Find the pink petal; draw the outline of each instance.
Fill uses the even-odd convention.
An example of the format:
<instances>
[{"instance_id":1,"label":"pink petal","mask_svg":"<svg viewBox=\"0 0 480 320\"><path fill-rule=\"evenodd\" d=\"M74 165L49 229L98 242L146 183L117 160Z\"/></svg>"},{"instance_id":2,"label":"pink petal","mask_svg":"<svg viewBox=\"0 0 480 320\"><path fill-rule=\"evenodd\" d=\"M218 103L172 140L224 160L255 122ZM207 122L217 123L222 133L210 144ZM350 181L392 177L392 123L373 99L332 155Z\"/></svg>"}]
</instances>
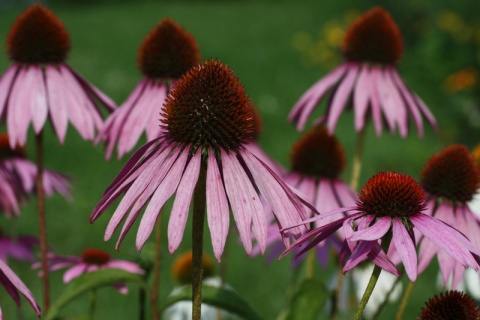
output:
<instances>
[{"instance_id":1,"label":"pink petal","mask_svg":"<svg viewBox=\"0 0 480 320\"><path fill-rule=\"evenodd\" d=\"M377 81L374 85L377 89L383 112L383 114L387 122L392 133L395 131L396 124L398 117L396 107L394 103L394 100L392 96L392 92L387 82L386 81L382 67L373 67L377 71L377 75L376 79Z\"/></svg>"},{"instance_id":2,"label":"pink petal","mask_svg":"<svg viewBox=\"0 0 480 320\"><path fill-rule=\"evenodd\" d=\"M68 124L68 119L67 108L68 100L65 92L69 89L64 87L63 79L56 68L47 64L45 74L46 78L46 82L47 90L49 98L49 105L50 109L49 111L50 117L52 121L53 126L61 144L63 144L66 135Z\"/></svg>"},{"instance_id":3,"label":"pink petal","mask_svg":"<svg viewBox=\"0 0 480 320\"><path fill-rule=\"evenodd\" d=\"M198 180L200 170L201 158L201 151L199 148L196 153L192 158L189 163L178 186L176 195L168 223L168 232L169 252L172 253L177 249L182 239L188 215L190 205L193 193ZM208 188L207 193L208 195Z\"/></svg>"},{"instance_id":4,"label":"pink petal","mask_svg":"<svg viewBox=\"0 0 480 320\"><path fill-rule=\"evenodd\" d=\"M354 232L352 236L348 241L360 241L358 240L371 241L380 239L389 231L392 222L390 217L383 217L376 221L374 225L358 231Z\"/></svg>"},{"instance_id":5,"label":"pink petal","mask_svg":"<svg viewBox=\"0 0 480 320\"><path fill-rule=\"evenodd\" d=\"M377 86L377 82L381 80L381 70L377 67L373 67L371 71L371 104L372 116L376 134L379 136L382 130L382 118L380 100L381 102L379 91Z\"/></svg>"},{"instance_id":6,"label":"pink petal","mask_svg":"<svg viewBox=\"0 0 480 320\"><path fill-rule=\"evenodd\" d=\"M31 70L23 67L19 72L16 80L12 88L9 105L6 111L7 113L7 125L9 137L9 140L11 148L15 148L17 144L23 146L26 144L27 133L29 124L31 120L30 107L32 97L29 88L34 86L35 77Z\"/></svg>"},{"instance_id":7,"label":"pink petal","mask_svg":"<svg viewBox=\"0 0 480 320\"><path fill-rule=\"evenodd\" d=\"M432 259L438 251L438 248L433 242L426 238L423 238L421 242L419 252L418 273L422 273L428 266Z\"/></svg>"},{"instance_id":8,"label":"pink petal","mask_svg":"<svg viewBox=\"0 0 480 320\"><path fill-rule=\"evenodd\" d=\"M213 150L209 150L206 186L207 210L207 216L214 253L218 261L220 261L221 257L227 237L229 226L229 208L224 186L217 162ZM222 161L228 161L223 159L222 155Z\"/></svg>"},{"instance_id":9,"label":"pink petal","mask_svg":"<svg viewBox=\"0 0 480 320\"><path fill-rule=\"evenodd\" d=\"M38 134L42 129L47 117L48 113L47 98L45 85L44 74L40 67L32 67L31 71L35 78L34 82L32 87L28 89L32 95L30 105L30 112L32 116L32 120L34 131Z\"/></svg>"},{"instance_id":10,"label":"pink petal","mask_svg":"<svg viewBox=\"0 0 480 320\"><path fill-rule=\"evenodd\" d=\"M396 117L396 121L398 125L400 134L402 137L406 137L408 133L408 123L407 110L404 104L400 94L399 89L395 85L390 77L390 73L388 67L383 72L383 77L385 86L388 90L389 96L391 99L392 106L394 106Z\"/></svg>"},{"instance_id":11,"label":"pink petal","mask_svg":"<svg viewBox=\"0 0 480 320\"><path fill-rule=\"evenodd\" d=\"M407 231L405 227L399 218L394 218L393 225L393 241L405 268L405 270L409 278L413 282L415 282L417 277L417 258L416 253L415 246Z\"/></svg>"},{"instance_id":12,"label":"pink petal","mask_svg":"<svg viewBox=\"0 0 480 320\"><path fill-rule=\"evenodd\" d=\"M6 71L0 79L0 116L3 117L5 111L6 103L6 102L9 98L11 91L12 86L13 84L16 80L17 71L19 70L19 66L16 64L12 64Z\"/></svg>"},{"instance_id":13,"label":"pink petal","mask_svg":"<svg viewBox=\"0 0 480 320\"><path fill-rule=\"evenodd\" d=\"M143 274L146 272L137 264L129 261L121 260L112 260L107 263L105 267L112 268L121 269L131 273L138 274Z\"/></svg>"},{"instance_id":14,"label":"pink petal","mask_svg":"<svg viewBox=\"0 0 480 320\"><path fill-rule=\"evenodd\" d=\"M372 86L368 64L364 64L361 68L358 78L357 83L354 90L353 103L355 110L355 130L358 132L363 129L365 125L366 113L368 108L371 92L371 86Z\"/></svg>"},{"instance_id":15,"label":"pink petal","mask_svg":"<svg viewBox=\"0 0 480 320\"><path fill-rule=\"evenodd\" d=\"M87 265L83 263L79 263L81 264L78 264L69 269L64 273L63 278L64 283L68 283L69 282L75 278L79 276L87 271Z\"/></svg>"}]
</instances>

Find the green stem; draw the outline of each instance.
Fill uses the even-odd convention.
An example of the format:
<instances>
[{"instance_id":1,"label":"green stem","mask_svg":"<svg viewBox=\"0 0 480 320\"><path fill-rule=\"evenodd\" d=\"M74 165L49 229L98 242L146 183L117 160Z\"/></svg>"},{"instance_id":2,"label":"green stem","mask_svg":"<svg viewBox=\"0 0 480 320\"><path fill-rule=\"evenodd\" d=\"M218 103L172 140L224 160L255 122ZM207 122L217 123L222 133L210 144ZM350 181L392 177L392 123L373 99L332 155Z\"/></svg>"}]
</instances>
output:
<instances>
[{"instance_id":1,"label":"green stem","mask_svg":"<svg viewBox=\"0 0 480 320\"><path fill-rule=\"evenodd\" d=\"M357 140L356 144L355 151L352 162L352 171L351 176L350 185L354 191L357 191L360 179L360 176L362 164L362 157L365 138L366 129L364 128L358 133L357 138Z\"/></svg>"},{"instance_id":2,"label":"green stem","mask_svg":"<svg viewBox=\"0 0 480 320\"><path fill-rule=\"evenodd\" d=\"M338 302L340 298L344 280L345 276L341 268L339 269L338 275L337 284L334 292L333 292L331 300L332 300L332 307L329 318L334 320L338 311Z\"/></svg>"},{"instance_id":3,"label":"green stem","mask_svg":"<svg viewBox=\"0 0 480 320\"><path fill-rule=\"evenodd\" d=\"M43 308L42 312L46 314L49 308L50 302L49 276L47 258L47 253L48 249L47 244L47 230L46 225L45 202L45 194L43 184L43 173L44 169L43 164L43 131L41 131L35 136L36 150L36 157L37 171L36 182L37 204L39 220L39 240L41 255L41 264L43 287Z\"/></svg>"},{"instance_id":4,"label":"green stem","mask_svg":"<svg viewBox=\"0 0 480 320\"><path fill-rule=\"evenodd\" d=\"M385 307L389 302L390 298L398 284L401 280L401 277L397 277L389 292L388 291L387 295L383 301L379 306L372 317L371 316L371 320L373 320L377 319Z\"/></svg>"},{"instance_id":5,"label":"green stem","mask_svg":"<svg viewBox=\"0 0 480 320\"><path fill-rule=\"evenodd\" d=\"M151 316L152 320L160 320L160 316L158 308L158 302L160 282L160 269L161 269L160 265L161 261L161 234L162 228L161 230L162 214L163 208L162 208L156 222L155 227L155 257L153 269L153 278L152 289L150 297L151 303Z\"/></svg>"},{"instance_id":6,"label":"green stem","mask_svg":"<svg viewBox=\"0 0 480 320\"><path fill-rule=\"evenodd\" d=\"M409 283L402 297L401 303L396 315L396 320L401 320L405 311L407 305L415 284L415 282L409 282Z\"/></svg>"},{"instance_id":7,"label":"green stem","mask_svg":"<svg viewBox=\"0 0 480 320\"><path fill-rule=\"evenodd\" d=\"M306 274L305 278L308 279L313 279L315 266L315 250L313 249L311 250L309 250L306 263Z\"/></svg>"},{"instance_id":8,"label":"green stem","mask_svg":"<svg viewBox=\"0 0 480 320\"><path fill-rule=\"evenodd\" d=\"M361 319L360 318L364 310L373 291L378 279L382 269L378 266L376 264L372 273L371 277L359 304L356 312L352 319L355 320Z\"/></svg>"},{"instance_id":9,"label":"green stem","mask_svg":"<svg viewBox=\"0 0 480 320\"><path fill-rule=\"evenodd\" d=\"M203 267L203 235L206 204L206 162L203 158L198 181L195 188L194 197L192 231L192 292L192 320L201 320L202 285Z\"/></svg>"},{"instance_id":10,"label":"green stem","mask_svg":"<svg viewBox=\"0 0 480 320\"><path fill-rule=\"evenodd\" d=\"M97 295L97 291L95 289L91 291L90 296L89 316L89 319L92 320L94 319L94 316L96 308Z\"/></svg>"}]
</instances>

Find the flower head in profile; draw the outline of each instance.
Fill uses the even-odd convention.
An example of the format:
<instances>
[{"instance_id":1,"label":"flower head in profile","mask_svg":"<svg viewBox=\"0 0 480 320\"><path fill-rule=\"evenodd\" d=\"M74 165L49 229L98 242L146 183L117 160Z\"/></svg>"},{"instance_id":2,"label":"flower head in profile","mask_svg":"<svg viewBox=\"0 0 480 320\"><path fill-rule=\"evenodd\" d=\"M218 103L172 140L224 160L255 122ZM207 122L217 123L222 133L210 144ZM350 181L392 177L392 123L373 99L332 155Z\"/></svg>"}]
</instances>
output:
<instances>
[{"instance_id":1,"label":"flower head in profile","mask_svg":"<svg viewBox=\"0 0 480 320\"><path fill-rule=\"evenodd\" d=\"M426 213L439 219L453 226L469 238L476 247L480 247L480 224L478 218L469 208L468 204L480 190L480 168L467 148L462 145L452 145L431 157L425 165L421 173L421 184L428 196L428 209ZM464 275L464 266L435 248L426 238L421 244L420 251L419 270L423 271L428 265L433 257L437 254L444 285L450 285L454 290Z\"/></svg>"},{"instance_id":2,"label":"flower head in profile","mask_svg":"<svg viewBox=\"0 0 480 320\"><path fill-rule=\"evenodd\" d=\"M395 250L400 258L411 281L415 281L418 274L415 233L422 235L437 247L464 266L469 266L477 270L479 269L478 261L480 252L464 235L449 225L424 213L426 206L426 197L424 191L416 181L408 175L390 172L381 172L369 179L360 192L355 206L338 209L322 215L326 217L330 215L348 211L353 212L337 220L321 226L298 239L283 255L300 246L306 244L301 253L313 247L328 237L343 226L345 241L340 255L344 272L349 270L368 258L380 267L389 272L399 276L398 270L387 257L385 251ZM302 222L307 223L318 220L321 216Z\"/></svg>"},{"instance_id":3,"label":"flower head in profile","mask_svg":"<svg viewBox=\"0 0 480 320\"><path fill-rule=\"evenodd\" d=\"M21 293L27 300L32 307L37 316L40 318L40 308L31 292L12 270L8 266L4 261L0 260L0 282L4 287L8 293L14 300L19 307L21 302L19 293ZM2 319L2 312L0 308L0 319Z\"/></svg>"},{"instance_id":4,"label":"flower head in profile","mask_svg":"<svg viewBox=\"0 0 480 320\"><path fill-rule=\"evenodd\" d=\"M310 203L321 213L328 212L335 209L354 205L356 201L356 193L339 177L345 168L346 156L343 148L339 141L333 136L329 135L325 127L317 126L302 136L292 149L291 154L291 171L285 175L285 182L301 192ZM339 252L344 238L339 234L340 238L333 236L316 246L317 256L322 267L326 267L331 248ZM269 232L269 245L273 247L269 256L273 258L282 252L284 248L278 228L274 225ZM333 222L336 218L331 216L322 220L322 224ZM306 208L307 216L311 216L311 210Z\"/></svg>"},{"instance_id":5,"label":"flower head in profile","mask_svg":"<svg viewBox=\"0 0 480 320\"><path fill-rule=\"evenodd\" d=\"M33 4L23 14L19 16L11 28L7 38L7 51L12 63L0 80L0 117L6 120L10 143L12 147L25 145L29 126L31 122L34 130L37 135L43 128L47 119L50 119L60 143L64 142L69 121L76 128L82 137L87 140L93 140L96 130L100 129L102 122L102 116L97 101L111 111L115 108L114 103L106 96L72 69L65 62L70 46L69 36L62 22L49 10L41 4Z\"/></svg>"},{"instance_id":6,"label":"flower head in profile","mask_svg":"<svg viewBox=\"0 0 480 320\"><path fill-rule=\"evenodd\" d=\"M358 132L363 130L369 117L372 118L377 135L381 134L384 119L388 127L393 133L397 128L402 138L408 135L408 118L411 117L418 131L419 136L423 136L423 117L436 129L436 120L426 105L404 82L395 68L403 54L403 43L400 31L388 12L379 7L375 7L364 14L353 23L347 31L344 39L343 50L345 62L319 81L304 94L294 107L289 116L290 120L296 123L298 130L303 129L310 115L318 104L331 92L327 104L327 109L324 116L316 122L326 124L330 133L333 132L342 113L345 109L351 106L354 111L355 130Z\"/></svg>"},{"instance_id":7,"label":"flower head in profile","mask_svg":"<svg viewBox=\"0 0 480 320\"><path fill-rule=\"evenodd\" d=\"M144 270L137 264L129 261L112 259L109 253L96 249L88 248L83 251L82 256L62 256L50 255L48 260L49 266L49 271L55 271L60 269L69 268L63 275L63 279L64 283L68 283L79 276L85 273L92 272L103 269L121 269L134 274L143 274ZM121 293L124 294L128 293L128 289L123 283L115 284L115 288ZM40 263L34 265L34 267L40 267Z\"/></svg>"},{"instance_id":8,"label":"flower head in profile","mask_svg":"<svg viewBox=\"0 0 480 320\"><path fill-rule=\"evenodd\" d=\"M105 240L109 240L121 222L125 221L116 246L121 242L144 207L145 211L139 225L136 241L137 250L142 248L151 233L161 209L169 198L176 193L168 225L169 250L174 253L182 239L194 190L198 181L205 180L206 198L207 218L216 259L220 260L228 233L231 208L245 251L249 254L252 250L251 231L264 252L265 248L268 222L264 212L264 205L271 209L281 227L300 223L305 214L301 199L266 165L243 146L250 141L253 129L252 106L243 86L231 69L216 60L210 60L189 70L176 84L166 101L162 110L162 131L159 137L140 148L131 158L107 190L93 212L90 221L95 221L121 194L126 193L109 222L105 235ZM285 234L285 240L300 233L302 229L296 228Z\"/></svg>"},{"instance_id":9,"label":"flower head in profile","mask_svg":"<svg viewBox=\"0 0 480 320\"><path fill-rule=\"evenodd\" d=\"M423 307L417 319L422 320L456 319L469 320L476 320L480 319L480 310L473 299L463 292L455 291L447 291L447 292L436 295L425 303L425 307Z\"/></svg>"},{"instance_id":10,"label":"flower head in profile","mask_svg":"<svg viewBox=\"0 0 480 320\"><path fill-rule=\"evenodd\" d=\"M6 234L0 226L0 260L6 262L10 258L21 261L35 262L36 258L32 249L39 244L38 238L30 236L22 236L12 237Z\"/></svg>"},{"instance_id":11,"label":"flower head in profile","mask_svg":"<svg viewBox=\"0 0 480 320\"><path fill-rule=\"evenodd\" d=\"M3 171L7 175L11 174L15 176L22 190L22 195L27 196L35 193L36 191L35 181L37 177L37 168L36 164L28 160L25 146L23 147L17 146L13 148L9 145L9 135L4 133L5 134L0 134L0 163L2 164L0 167L0 171ZM52 170L46 169L43 172L43 182L45 194L50 197L56 192L68 199L71 198L70 191L70 182L72 178Z\"/></svg>"},{"instance_id":12,"label":"flower head in profile","mask_svg":"<svg viewBox=\"0 0 480 320\"><path fill-rule=\"evenodd\" d=\"M118 159L133 149L144 131L148 142L158 137L160 130L159 120L160 116L160 108L170 91L174 86L176 82L188 69L199 64L201 59L198 46L193 36L170 18L166 18L161 21L148 35L144 40L139 50L138 57L138 65L144 77L123 104L109 116L96 141L103 140L107 147L106 158L109 159L116 144Z\"/></svg>"}]
</instances>

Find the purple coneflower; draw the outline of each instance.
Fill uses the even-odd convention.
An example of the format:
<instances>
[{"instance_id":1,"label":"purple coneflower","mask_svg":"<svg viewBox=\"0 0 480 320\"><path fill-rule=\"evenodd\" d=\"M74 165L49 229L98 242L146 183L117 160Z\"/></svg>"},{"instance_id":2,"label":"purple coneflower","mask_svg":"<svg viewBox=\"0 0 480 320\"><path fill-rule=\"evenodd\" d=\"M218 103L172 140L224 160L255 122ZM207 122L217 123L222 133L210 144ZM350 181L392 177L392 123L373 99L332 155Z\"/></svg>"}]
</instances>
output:
<instances>
[{"instance_id":1,"label":"purple coneflower","mask_svg":"<svg viewBox=\"0 0 480 320\"><path fill-rule=\"evenodd\" d=\"M211 60L189 70L176 84L166 101L162 110L162 131L158 138L141 147L131 158L107 190L93 212L90 221L95 221L122 193L126 193L111 218L105 234L105 241L110 238L121 222L125 220L117 245L121 242L145 205L146 209L140 222L136 240L137 249L142 248L151 233L160 210L168 199L176 192L168 227L169 250L172 254L178 247L182 239L192 198L197 182L204 191L202 198L206 199L207 217L215 256L220 261L229 228L229 208L231 208L241 239L247 253L252 252L251 230L264 252L265 248L268 222L265 215L263 202L270 207L281 227L300 223L305 214L302 202L278 176L243 145L250 140L253 129L252 106L244 88L234 73L226 66L216 60ZM292 234L298 234L301 229L294 229ZM285 234L286 242L289 235Z\"/></svg>"},{"instance_id":2,"label":"purple coneflower","mask_svg":"<svg viewBox=\"0 0 480 320\"><path fill-rule=\"evenodd\" d=\"M2 228L0 226L0 260L7 262L8 258L12 258L16 260L23 261L34 262L36 259L33 252L32 248L38 245L40 241L36 238L31 236L19 236L14 238L9 236L4 233Z\"/></svg>"},{"instance_id":3,"label":"purple coneflower","mask_svg":"<svg viewBox=\"0 0 480 320\"><path fill-rule=\"evenodd\" d=\"M304 244L308 243L301 253L311 248L328 237L342 226L346 239L341 255L344 264L343 271L346 272L368 258L372 260L378 266L391 273L399 275L398 270L386 256L385 251L391 246L390 250L396 250L411 281L415 281L418 273L417 263L415 231L421 234L433 244L444 251L465 267L469 266L478 271L479 267L477 262L480 252L464 235L449 225L424 213L426 206L426 196L422 188L412 177L403 174L388 172L382 172L369 179L360 192L356 206L343 208L333 211L325 216L342 212L352 211L355 212L309 232L296 241L283 255ZM303 222L308 223L323 218L320 216Z\"/></svg>"},{"instance_id":4,"label":"purple coneflower","mask_svg":"<svg viewBox=\"0 0 480 320\"><path fill-rule=\"evenodd\" d=\"M90 140L94 139L96 129L100 129L102 122L102 116L96 102L100 102L111 112L115 107L114 103L106 96L72 69L65 62L70 46L69 36L60 20L49 10L40 4L33 4L14 23L8 35L7 42L7 52L13 63L4 74L0 81L0 116L7 121L7 128L9 133L11 146L25 145L30 122L32 123L35 133L39 134L42 130L47 118L50 117L55 131L60 143L64 142L69 120L84 139Z\"/></svg>"},{"instance_id":5,"label":"purple coneflower","mask_svg":"<svg viewBox=\"0 0 480 320\"><path fill-rule=\"evenodd\" d=\"M159 108L167 97L170 89L174 87L175 83L186 71L200 62L199 48L193 36L169 18L165 18L149 34L143 42L139 50L138 57L139 68L144 76L125 102L108 117L96 141L104 140L107 147L106 159L109 159L117 142L117 152L118 158L133 149L144 130L148 142L159 136L160 132L159 120L160 116Z\"/></svg>"},{"instance_id":6,"label":"purple coneflower","mask_svg":"<svg viewBox=\"0 0 480 320\"><path fill-rule=\"evenodd\" d=\"M377 135L381 135L383 118L393 133L397 127L402 137L408 136L408 116L412 117L420 137L423 135L423 129L422 116L436 129L436 120L422 100L412 91L405 84L396 70L396 66L401 58L403 51L403 43L400 31L388 12L379 7L375 7L364 14L347 30L343 45L343 51L345 62L319 81L306 92L297 103L290 114L289 119L297 124L299 130L303 129L309 116L313 111L316 105L326 97L329 90L333 91L328 101L327 110L324 117L320 118L318 122L326 124L330 133L334 131L341 114L346 107L351 105L354 110L355 124L355 131L362 132L368 116L372 117Z\"/></svg>"},{"instance_id":7,"label":"purple coneflower","mask_svg":"<svg viewBox=\"0 0 480 320\"><path fill-rule=\"evenodd\" d=\"M428 207L426 213L454 226L474 243L476 247L480 247L480 224L479 219L470 209L468 204L478 192L480 185L480 168L475 162L468 149L462 145L452 145L431 157L426 164L421 173L421 184L427 193ZM465 270L465 265L452 259L442 251L438 251L427 238L421 242L420 250L419 271L423 271L429 264L432 258L437 254L444 285L450 284L454 290L462 278Z\"/></svg>"},{"instance_id":8,"label":"purple coneflower","mask_svg":"<svg viewBox=\"0 0 480 320\"><path fill-rule=\"evenodd\" d=\"M422 307L421 313L418 315L417 319L422 320L458 319L467 320L476 320L480 319L480 310L473 299L465 293L457 291L447 291L447 292L436 295L425 303L425 307Z\"/></svg>"},{"instance_id":9,"label":"purple coneflower","mask_svg":"<svg viewBox=\"0 0 480 320\"><path fill-rule=\"evenodd\" d=\"M20 300L19 291L25 297L35 311L36 315L40 318L40 308L31 292L12 270L6 265L7 264L0 259L0 282L5 288L8 293L20 307ZM0 308L0 319L3 319L2 313Z\"/></svg>"},{"instance_id":10,"label":"purple coneflower","mask_svg":"<svg viewBox=\"0 0 480 320\"><path fill-rule=\"evenodd\" d=\"M63 275L63 279L64 283L68 283L82 274L92 272L103 269L121 269L134 274L143 274L144 270L140 268L137 264L129 261L112 259L109 253L97 249L89 248L84 250L81 256L49 256L49 271L54 271L65 268L69 268ZM115 287L120 293L124 294L128 293L127 287L123 284L116 284Z\"/></svg>"},{"instance_id":11,"label":"purple coneflower","mask_svg":"<svg viewBox=\"0 0 480 320\"><path fill-rule=\"evenodd\" d=\"M36 164L26 159L26 150L25 146L21 147L17 145L16 147L12 148L9 144L9 135L5 133L0 135L0 164L1 162L0 170L7 175L12 174L17 178L18 183L21 187L22 193L27 196L36 192L35 187L35 181L37 177L37 168ZM57 192L69 200L71 198L70 191L70 182L71 178L55 171L45 169L43 172L43 184L45 193L47 196L51 196L56 192Z\"/></svg>"}]
</instances>

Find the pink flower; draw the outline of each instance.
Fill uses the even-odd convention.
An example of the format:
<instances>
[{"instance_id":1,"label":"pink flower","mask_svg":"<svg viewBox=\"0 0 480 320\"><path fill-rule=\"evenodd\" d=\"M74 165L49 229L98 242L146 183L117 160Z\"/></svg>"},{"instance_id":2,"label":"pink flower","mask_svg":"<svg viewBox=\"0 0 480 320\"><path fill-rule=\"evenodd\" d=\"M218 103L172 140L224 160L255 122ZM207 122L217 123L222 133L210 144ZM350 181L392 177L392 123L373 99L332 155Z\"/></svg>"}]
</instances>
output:
<instances>
[{"instance_id":1,"label":"pink flower","mask_svg":"<svg viewBox=\"0 0 480 320\"><path fill-rule=\"evenodd\" d=\"M107 97L73 70L64 62L70 47L69 37L61 21L50 11L40 4L34 4L27 9L15 22L9 33L7 41L7 51L13 63L4 74L0 81L0 116L6 120L10 141L12 147L25 145L29 124L32 123L35 133L39 133L43 128L47 118L50 118L59 141L63 144L69 121L76 128L82 137L87 140L92 140L102 124L102 116L96 102L101 102L110 112L115 108L115 104Z\"/></svg>"},{"instance_id":2,"label":"pink flower","mask_svg":"<svg viewBox=\"0 0 480 320\"><path fill-rule=\"evenodd\" d=\"M9 295L14 299L18 306L20 306L20 300L19 291L25 297L35 311L36 315L40 318L40 308L31 292L12 270L0 259L0 282L5 288ZM3 319L2 313L0 308L0 319Z\"/></svg>"},{"instance_id":3,"label":"pink flower","mask_svg":"<svg viewBox=\"0 0 480 320\"><path fill-rule=\"evenodd\" d=\"M200 56L197 44L192 35L171 19L167 18L162 20L150 33L143 42L138 55L139 67L144 76L125 102L108 117L95 142L104 140L107 147L106 159L109 159L117 142L117 152L118 158L131 151L144 131L146 132L147 142L157 138L160 133L159 119L160 115L159 108L164 102L170 89L174 87L175 83L182 74L200 62Z\"/></svg>"},{"instance_id":4,"label":"pink flower","mask_svg":"<svg viewBox=\"0 0 480 320\"><path fill-rule=\"evenodd\" d=\"M29 236L19 236L14 238L7 235L3 232L2 228L0 228L0 260L7 262L8 258L12 257L11 258L22 261L34 262L36 259L33 252L32 248L40 243L36 237Z\"/></svg>"},{"instance_id":5,"label":"pink flower","mask_svg":"<svg viewBox=\"0 0 480 320\"><path fill-rule=\"evenodd\" d=\"M64 283L68 283L82 274L92 272L103 269L121 269L134 274L143 274L144 270L140 268L137 264L129 261L111 259L111 255L101 250L89 248L84 250L81 257L75 256L67 256L63 257L59 256L51 255L48 260L49 264L49 271L54 271L65 268L69 269L64 273L63 278ZM129 289L123 284L121 283L114 286L121 294L127 294ZM39 262L33 266L36 267L40 267Z\"/></svg>"},{"instance_id":6,"label":"pink flower","mask_svg":"<svg viewBox=\"0 0 480 320\"><path fill-rule=\"evenodd\" d=\"M377 135L381 135L383 118L392 133L398 128L401 136L405 137L408 133L408 117L412 118L420 136L423 136L423 116L436 130L437 126L435 118L421 99L405 84L396 70L396 65L403 54L403 45L400 31L388 12L379 7L375 7L364 14L347 30L343 46L343 53L346 61L341 65L319 81L304 94L294 107L289 116L289 120L295 122L299 130L303 129L310 115L318 104L327 96L327 92L331 90L328 100L326 115L316 121L319 123L326 123L329 132L333 133L341 114L350 103L354 110L356 132L362 131L368 117L372 117Z\"/></svg>"},{"instance_id":7,"label":"pink flower","mask_svg":"<svg viewBox=\"0 0 480 320\"><path fill-rule=\"evenodd\" d=\"M268 167L243 146L250 140L253 127L252 118L252 107L243 87L234 73L226 66L215 60L211 60L189 70L178 82L162 108L162 132L159 137L144 145L133 155L107 190L93 212L90 221L95 221L121 194L126 193L109 222L104 239L109 240L121 222L125 221L117 245L121 242L144 207L149 202L140 222L136 240L137 249L142 248L149 236L164 204L176 192L168 226L169 251L174 252L181 242L188 215L191 199L201 171L205 178L207 216L215 257L220 260L229 229L229 209L231 208L242 242L247 253L252 253L251 235L252 230L263 253L265 249L268 222L264 212L264 202L272 210L280 227L300 223L305 214L301 199ZM296 228L284 235L286 243L290 235L298 235L301 229Z\"/></svg>"},{"instance_id":8,"label":"pink flower","mask_svg":"<svg viewBox=\"0 0 480 320\"><path fill-rule=\"evenodd\" d=\"M480 169L467 148L462 145L452 145L431 157L426 164L421 174L421 184L426 191L428 199L426 214L433 216L456 228L469 239L476 247L480 247L480 220L469 208L468 204L478 193L480 186ZM424 239L421 244L420 249L419 272L425 270L433 257L437 255L441 274L444 285L455 289L462 279L465 271L464 265L453 259L432 245L428 239Z\"/></svg>"},{"instance_id":9,"label":"pink flower","mask_svg":"<svg viewBox=\"0 0 480 320\"><path fill-rule=\"evenodd\" d=\"M359 194L359 198L355 206L337 209L323 215L325 217L344 212L351 211L354 212L333 222L325 224L299 238L282 256L301 245L306 244L301 253L306 251L325 239L342 226L346 239L340 256L343 264L343 271L346 272L368 258L380 267L389 272L398 276L399 272L394 265L387 257L384 251L385 247L390 246L389 251L395 251L398 255L410 280L415 282L418 272L417 266L416 243L414 232L422 235L437 247L464 266L469 266L478 271L479 267L478 262L480 250L461 233L449 225L435 218L423 213L426 206L426 198L423 190L410 176L388 172L382 172L372 177L364 186ZM309 223L321 219L321 216L302 222Z\"/></svg>"}]
</instances>

